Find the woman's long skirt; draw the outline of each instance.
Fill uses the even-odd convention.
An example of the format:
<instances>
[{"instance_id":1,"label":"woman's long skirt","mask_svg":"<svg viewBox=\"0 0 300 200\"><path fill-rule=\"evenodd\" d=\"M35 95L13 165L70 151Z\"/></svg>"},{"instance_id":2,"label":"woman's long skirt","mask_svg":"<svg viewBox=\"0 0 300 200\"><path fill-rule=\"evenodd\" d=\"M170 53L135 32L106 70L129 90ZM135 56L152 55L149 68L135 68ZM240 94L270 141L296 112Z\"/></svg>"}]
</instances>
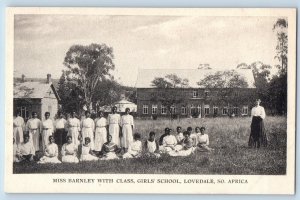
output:
<instances>
[{"instance_id":1,"label":"woman's long skirt","mask_svg":"<svg viewBox=\"0 0 300 200\"><path fill-rule=\"evenodd\" d=\"M125 124L124 126L123 124L122 131L121 146L125 148L128 148L129 144L133 141L132 126L129 124Z\"/></svg>"},{"instance_id":2,"label":"woman's long skirt","mask_svg":"<svg viewBox=\"0 0 300 200\"><path fill-rule=\"evenodd\" d=\"M22 127L14 127L13 130L13 135L15 139L15 143L18 145L22 143L23 143L23 131Z\"/></svg>"},{"instance_id":3,"label":"woman's long skirt","mask_svg":"<svg viewBox=\"0 0 300 200\"><path fill-rule=\"evenodd\" d=\"M119 133L120 129L118 124L110 124L109 127L109 133L112 137L112 142L119 146L120 146L120 140Z\"/></svg>"},{"instance_id":4,"label":"woman's long skirt","mask_svg":"<svg viewBox=\"0 0 300 200\"><path fill-rule=\"evenodd\" d=\"M54 132L55 143L59 146L57 147L61 148L63 144L67 142L66 139L67 134L64 128L62 129L56 129L55 134Z\"/></svg>"},{"instance_id":5,"label":"woman's long skirt","mask_svg":"<svg viewBox=\"0 0 300 200\"><path fill-rule=\"evenodd\" d=\"M264 123L262 118L257 116L254 116L252 119L251 127L251 131L248 144L251 147L255 145L258 145L255 147L260 147L260 145L264 146L265 148L267 145L267 137L264 128Z\"/></svg>"},{"instance_id":6,"label":"woman's long skirt","mask_svg":"<svg viewBox=\"0 0 300 200\"><path fill-rule=\"evenodd\" d=\"M94 150L97 151L101 151L102 147L105 142L107 142L107 129L104 127L97 127L95 133L95 143Z\"/></svg>"}]
</instances>

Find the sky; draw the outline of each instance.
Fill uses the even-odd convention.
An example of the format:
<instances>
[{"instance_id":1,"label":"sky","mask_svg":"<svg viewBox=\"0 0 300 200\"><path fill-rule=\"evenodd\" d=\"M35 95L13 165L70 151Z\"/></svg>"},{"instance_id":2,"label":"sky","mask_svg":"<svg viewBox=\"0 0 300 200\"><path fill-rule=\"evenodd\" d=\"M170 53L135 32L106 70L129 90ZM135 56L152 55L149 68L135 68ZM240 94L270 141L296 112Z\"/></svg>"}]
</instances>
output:
<instances>
[{"instance_id":1,"label":"sky","mask_svg":"<svg viewBox=\"0 0 300 200\"><path fill-rule=\"evenodd\" d=\"M14 31L14 76L21 77L22 73L27 77L33 77L46 78L46 74L51 73L53 78L59 78L65 68L63 62L66 53L71 46L76 44L87 45L94 43L104 43L113 48L115 69L112 73L121 85L134 86L136 82L139 69L181 69L185 68L194 69L201 64L209 64L211 68L232 69L241 63L249 64L258 61L274 66L279 62L275 60L276 35L272 28L278 18L272 17L214 17L192 16L136 16L80 15L15 15Z\"/></svg>"}]
</instances>

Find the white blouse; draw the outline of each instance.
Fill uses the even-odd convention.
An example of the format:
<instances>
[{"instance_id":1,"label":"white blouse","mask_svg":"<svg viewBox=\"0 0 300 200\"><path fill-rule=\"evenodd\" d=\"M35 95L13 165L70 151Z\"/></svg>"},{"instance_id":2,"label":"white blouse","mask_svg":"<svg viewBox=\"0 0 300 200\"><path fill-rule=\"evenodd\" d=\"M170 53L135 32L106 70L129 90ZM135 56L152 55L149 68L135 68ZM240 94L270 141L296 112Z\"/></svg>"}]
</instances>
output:
<instances>
[{"instance_id":1,"label":"white blouse","mask_svg":"<svg viewBox=\"0 0 300 200\"><path fill-rule=\"evenodd\" d=\"M259 116L263 119L265 119L266 116L264 107L260 106L256 106L252 108L251 113L251 117L255 116Z\"/></svg>"},{"instance_id":2,"label":"white blouse","mask_svg":"<svg viewBox=\"0 0 300 200\"><path fill-rule=\"evenodd\" d=\"M66 124L67 122L64 118L60 118L56 120L55 123L55 128L58 129L65 129L66 128Z\"/></svg>"},{"instance_id":3,"label":"white blouse","mask_svg":"<svg viewBox=\"0 0 300 200\"><path fill-rule=\"evenodd\" d=\"M81 123L81 128L92 128L93 131L95 127L95 125L94 121L90 118L85 118L87 119L83 119Z\"/></svg>"},{"instance_id":4,"label":"white blouse","mask_svg":"<svg viewBox=\"0 0 300 200\"><path fill-rule=\"evenodd\" d=\"M35 150L33 144L29 142L25 143L23 143L18 146L17 149L17 153L20 155L28 155L30 154L35 155Z\"/></svg>"},{"instance_id":5,"label":"white blouse","mask_svg":"<svg viewBox=\"0 0 300 200\"><path fill-rule=\"evenodd\" d=\"M197 133L197 139L198 143L203 144L209 145L209 138L208 134L203 134L203 136L200 132L198 135Z\"/></svg>"},{"instance_id":6,"label":"white blouse","mask_svg":"<svg viewBox=\"0 0 300 200\"><path fill-rule=\"evenodd\" d=\"M53 156L57 157L58 155L58 147L55 143L49 144L51 143L47 144L46 148L45 149L45 156L46 156L50 157L49 156L53 157Z\"/></svg>"},{"instance_id":7,"label":"white blouse","mask_svg":"<svg viewBox=\"0 0 300 200\"><path fill-rule=\"evenodd\" d=\"M46 130L51 129L52 132L54 128L53 123L54 122L50 119L48 119L42 122L42 128L44 129L48 129Z\"/></svg>"},{"instance_id":8,"label":"white blouse","mask_svg":"<svg viewBox=\"0 0 300 200\"><path fill-rule=\"evenodd\" d=\"M163 140L163 146L165 146L174 145L174 147L177 143L177 140L175 136L173 135L168 135L164 137Z\"/></svg>"},{"instance_id":9,"label":"white blouse","mask_svg":"<svg viewBox=\"0 0 300 200\"><path fill-rule=\"evenodd\" d=\"M29 119L26 125L26 130L28 131L32 129L40 129L41 127L41 121L37 118L31 118L33 119Z\"/></svg>"},{"instance_id":10,"label":"white blouse","mask_svg":"<svg viewBox=\"0 0 300 200\"><path fill-rule=\"evenodd\" d=\"M95 119L95 122L96 128L106 127L107 126L107 122L106 118L103 117Z\"/></svg>"},{"instance_id":11,"label":"white blouse","mask_svg":"<svg viewBox=\"0 0 300 200\"><path fill-rule=\"evenodd\" d=\"M24 119L22 117L18 116L19 117L15 117L13 121L13 126L16 127L24 127Z\"/></svg>"},{"instance_id":12,"label":"white blouse","mask_svg":"<svg viewBox=\"0 0 300 200\"><path fill-rule=\"evenodd\" d=\"M117 124L121 125L121 119L120 114L109 114L108 117L108 122L109 126L111 124Z\"/></svg>"},{"instance_id":13,"label":"white blouse","mask_svg":"<svg viewBox=\"0 0 300 200\"><path fill-rule=\"evenodd\" d=\"M121 118L121 124L122 126L128 124L134 126L134 122L133 117L132 115L123 115Z\"/></svg>"},{"instance_id":14,"label":"white blouse","mask_svg":"<svg viewBox=\"0 0 300 200\"><path fill-rule=\"evenodd\" d=\"M80 129L80 123L79 119L78 119L74 117L75 118L69 118L68 120L68 124L67 124L69 128L73 127L77 127L79 131Z\"/></svg>"},{"instance_id":15,"label":"white blouse","mask_svg":"<svg viewBox=\"0 0 300 200\"><path fill-rule=\"evenodd\" d=\"M141 152L142 150L142 142L138 140L137 141L133 141L133 142L129 144L128 151L128 153L135 155Z\"/></svg>"}]
</instances>

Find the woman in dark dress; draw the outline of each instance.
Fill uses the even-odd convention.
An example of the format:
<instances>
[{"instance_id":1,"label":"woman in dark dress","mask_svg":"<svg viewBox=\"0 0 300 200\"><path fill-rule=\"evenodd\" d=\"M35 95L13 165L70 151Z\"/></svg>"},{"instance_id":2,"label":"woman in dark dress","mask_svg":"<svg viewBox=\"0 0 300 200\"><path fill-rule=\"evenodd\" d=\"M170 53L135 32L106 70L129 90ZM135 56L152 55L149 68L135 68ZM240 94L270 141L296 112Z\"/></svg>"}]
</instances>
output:
<instances>
[{"instance_id":1,"label":"woman in dark dress","mask_svg":"<svg viewBox=\"0 0 300 200\"><path fill-rule=\"evenodd\" d=\"M267 146L267 138L265 133L264 124L264 120L266 116L264 108L261 106L260 105L261 100L257 98L256 102L256 106L252 108L251 113L252 120L251 125L251 131L249 141L248 143L249 147L253 147L260 148L261 145L265 147Z\"/></svg>"}]
</instances>

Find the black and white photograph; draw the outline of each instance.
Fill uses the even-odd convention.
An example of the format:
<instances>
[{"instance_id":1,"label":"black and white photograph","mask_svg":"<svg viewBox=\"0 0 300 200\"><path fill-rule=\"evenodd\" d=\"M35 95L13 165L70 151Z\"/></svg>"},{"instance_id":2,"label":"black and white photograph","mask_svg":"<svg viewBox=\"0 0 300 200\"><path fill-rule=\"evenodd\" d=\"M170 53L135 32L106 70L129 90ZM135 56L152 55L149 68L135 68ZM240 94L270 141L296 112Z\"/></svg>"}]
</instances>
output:
<instances>
[{"instance_id":1,"label":"black and white photograph","mask_svg":"<svg viewBox=\"0 0 300 200\"><path fill-rule=\"evenodd\" d=\"M153 9L129 8L125 9L109 8L10 8L7 13L7 59L7 82L9 86L6 91L6 162L7 192L87 192L113 193L112 184L116 193L213 193L294 194L295 141L296 25L296 9ZM14 186L13 180L29 186L21 189ZM273 189L263 187L265 183L274 184ZM284 180L288 186L283 187L280 180ZM33 177L31 184L26 177ZM148 187L144 189L136 189L140 186Z\"/></svg>"}]
</instances>

